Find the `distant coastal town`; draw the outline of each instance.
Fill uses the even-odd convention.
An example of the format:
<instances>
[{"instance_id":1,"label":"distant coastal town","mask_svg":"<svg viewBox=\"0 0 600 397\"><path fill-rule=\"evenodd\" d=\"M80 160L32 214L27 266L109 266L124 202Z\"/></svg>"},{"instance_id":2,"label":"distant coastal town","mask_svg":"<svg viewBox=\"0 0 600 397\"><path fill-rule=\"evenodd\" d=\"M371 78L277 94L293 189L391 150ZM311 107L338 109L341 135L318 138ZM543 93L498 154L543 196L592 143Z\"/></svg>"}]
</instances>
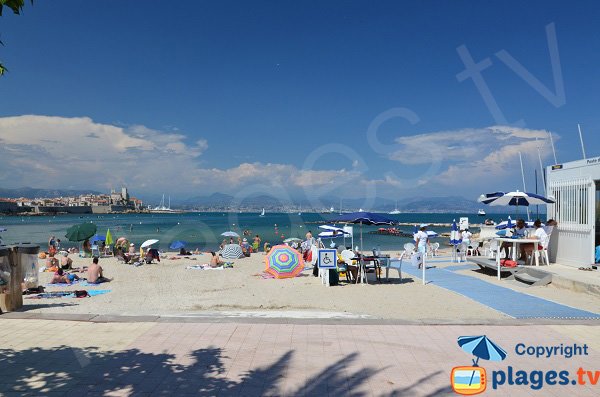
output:
<instances>
[{"instance_id":1,"label":"distant coastal town","mask_svg":"<svg viewBox=\"0 0 600 397\"><path fill-rule=\"evenodd\" d=\"M82 194L77 196L73 196L50 198L0 198L0 213L9 214L31 215L58 214L100 214L113 213L144 212L143 204L142 200L130 196L126 186L119 191L112 189L110 194Z\"/></svg>"}]
</instances>

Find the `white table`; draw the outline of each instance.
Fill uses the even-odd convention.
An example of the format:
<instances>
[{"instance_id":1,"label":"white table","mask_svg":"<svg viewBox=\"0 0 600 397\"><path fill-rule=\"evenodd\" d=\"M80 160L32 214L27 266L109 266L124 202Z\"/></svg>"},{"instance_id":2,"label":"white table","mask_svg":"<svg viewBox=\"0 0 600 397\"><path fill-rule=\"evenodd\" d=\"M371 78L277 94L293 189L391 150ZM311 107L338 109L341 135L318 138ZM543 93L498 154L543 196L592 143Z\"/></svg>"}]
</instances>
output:
<instances>
[{"instance_id":1,"label":"white table","mask_svg":"<svg viewBox=\"0 0 600 397\"><path fill-rule=\"evenodd\" d=\"M498 241L498 250L496 256L497 270L498 268L497 275L499 281L501 279L500 275L501 263L500 265L501 257L501 247L503 242L512 243L513 245L512 255L512 259L516 262L517 254L517 248L518 244L533 243L534 249L534 254L537 258L538 245L541 241L539 239L525 238L516 238L496 237L495 240ZM539 262L536 260L536 266L539 266Z\"/></svg>"}]
</instances>

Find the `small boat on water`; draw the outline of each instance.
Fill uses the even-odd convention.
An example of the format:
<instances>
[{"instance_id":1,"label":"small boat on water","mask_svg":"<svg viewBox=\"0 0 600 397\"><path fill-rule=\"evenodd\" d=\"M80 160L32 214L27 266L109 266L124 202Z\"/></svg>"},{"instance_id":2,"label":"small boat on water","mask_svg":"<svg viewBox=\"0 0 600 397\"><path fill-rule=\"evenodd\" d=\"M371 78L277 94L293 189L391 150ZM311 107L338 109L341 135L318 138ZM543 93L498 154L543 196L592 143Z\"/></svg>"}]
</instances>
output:
<instances>
[{"instance_id":1,"label":"small boat on water","mask_svg":"<svg viewBox=\"0 0 600 397\"><path fill-rule=\"evenodd\" d=\"M390 211L389 214L394 215L400 214L402 212L398 210L397 205L397 201L394 209L395 210Z\"/></svg>"},{"instance_id":2,"label":"small boat on water","mask_svg":"<svg viewBox=\"0 0 600 397\"><path fill-rule=\"evenodd\" d=\"M478 212L478 216L485 216L486 214L486 213L483 209L479 209Z\"/></svg>"},{"instance_id":3,"label":"small boat on water","mask_svg":"<svg viewBox=\"0 0 600 397\"><path fill-rule=\"evenodd\" d=\"M260 213L259 217L265 217L265 210L263 207L261 214Z\"/></svg>"}]
</instances>

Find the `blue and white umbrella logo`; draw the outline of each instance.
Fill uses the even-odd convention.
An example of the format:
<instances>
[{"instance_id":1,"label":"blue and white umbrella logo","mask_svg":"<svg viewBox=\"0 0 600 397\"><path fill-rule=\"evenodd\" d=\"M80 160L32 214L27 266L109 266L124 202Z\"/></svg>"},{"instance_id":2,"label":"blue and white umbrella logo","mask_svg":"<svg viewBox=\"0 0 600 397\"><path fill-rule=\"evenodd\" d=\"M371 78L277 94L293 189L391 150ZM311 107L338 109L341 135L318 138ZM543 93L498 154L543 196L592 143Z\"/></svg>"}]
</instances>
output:
<instances>
[{"instance_id":1,"label":"blue and white umbrella logo","mask_svg":"<svg viewBox=\"0 0 600 397\"><path fill-rule=\"evenodd\" d=\"M505 359L507 355L507 352L493 342L485 335L479 336L462 336L458 338L458 345L465 351L475 356L477 358L473 360L473 365L477 367L479 359L482 359L492 361L501 361Z\"/></svg>"},{"instance_id":2,"label":"blue and white umbrella logo","mask_svg":"<svg viewBox=\"0 0 600 397\"><path fill-rule=\"evenodd\" d=\"M493 342L485 335L481 335L479 336L464 336L458 337L458 345L465 351L470 354L474 355L477 359L473 359L473 366L477 368L479 359L482 359L492 361L501 361L505 359L507 355L507 352ZM468 385L471 387L476 371L473 369Z\"/></svg>"}]
</instances>

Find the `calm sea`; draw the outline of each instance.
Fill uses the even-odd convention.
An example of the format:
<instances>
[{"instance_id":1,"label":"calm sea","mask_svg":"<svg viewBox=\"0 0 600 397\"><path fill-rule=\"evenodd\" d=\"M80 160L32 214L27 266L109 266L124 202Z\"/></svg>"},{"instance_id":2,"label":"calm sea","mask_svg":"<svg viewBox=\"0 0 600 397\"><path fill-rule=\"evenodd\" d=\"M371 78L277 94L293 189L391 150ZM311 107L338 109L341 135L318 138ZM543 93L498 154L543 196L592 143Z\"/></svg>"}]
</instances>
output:
<instances>
[{"instance_id":1,"label":"calm sea","mask_svg":"<svg viewBox=\"0 0 600 397\"><path fill-rule=\"evenodd\" d=\"M231 229L241 235L246 229L252 236L259 234L263 242L267 241L273 244L281 242L283 238L294 237L303 238L309 229L316 236L319 231L318 225L312 222L326 221L335 215L307 213L303 215L283 213L267 213L264 218L252 213L182 213L180 214L138 214L70 215L20 217L8 216L0 217L0 225L8 230L0 235L4 244L23 242L32 242L46 247L49 237L53 235L62 240L62 247L76 246L64 237L67 228L75 224L91 221L97 225L99 234L104 234L110 228L113 239L124 236L137 245L148 239L155 238L160 240L159 247L165 250L173 240L182 240L188 242L187 249L211 250L219 245L223 238L220 234ZM421 223L449 223L467 215L471 223L480 223L483 219L475 214L427 214L409 213L387 216L400 222ZM411 238L383 235L368 234L379 227L363 226L364 249L370 249L376 247L386 250L400 249ZM359 225L354 225L355 245L359 244ZM399 226L400 231L412 232L413 226ZM431 227L436 232L449 232L449 228ZM491 215L494 220L506 219L507 215ZM336 243L343 244L343 238L337 238ZM440 238L436 240L443 244L446 239ZM350 239L345 244L350 247ZM330 240L325 240L327 246Z\"/></svg>"}]
</instances>

